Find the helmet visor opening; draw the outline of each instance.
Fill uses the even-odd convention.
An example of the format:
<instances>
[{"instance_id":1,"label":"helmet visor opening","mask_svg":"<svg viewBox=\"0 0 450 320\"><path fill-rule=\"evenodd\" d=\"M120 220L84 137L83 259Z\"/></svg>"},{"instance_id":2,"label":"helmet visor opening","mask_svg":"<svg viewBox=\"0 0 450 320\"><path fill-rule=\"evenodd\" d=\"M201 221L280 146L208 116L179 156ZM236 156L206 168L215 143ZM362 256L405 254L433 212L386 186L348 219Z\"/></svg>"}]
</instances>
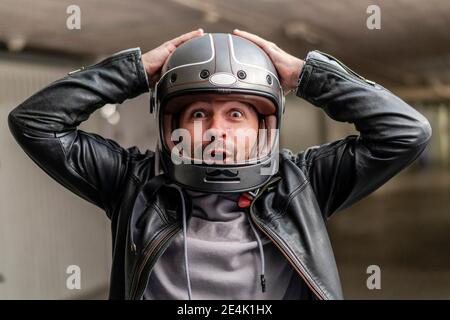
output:
<instances>
[{"instance_id":1,"label":"helmet visor opening","mask_svg":"<svg viewBox=\"0 0 450 320\"><path fill-rule=\"evenodd\" d=\"M170 153L173 160L185 163L223 165L239 165L252 164L270 157L271 153L278 150L278 140L277 107L270 99L260 96L245 94L222 94L200 93L196 94L178 96L171 99L161 108L162 115L160 126L160 132L164 148ZM253 113L251 120L245 119L239 121L239 125L235 125L232 121L227 122L219 129L209 120L189 118L191 111L201 110L204 105L208 106L206 113L211 117L213 113L219 112L219 108L223 108L224 113L236 112L234 106L248 105L253 111L247 113ZM213 104L213 102L226 102L223 104ZM186 123L186 117L191 120Z\"/></svg>"}]
</instances>

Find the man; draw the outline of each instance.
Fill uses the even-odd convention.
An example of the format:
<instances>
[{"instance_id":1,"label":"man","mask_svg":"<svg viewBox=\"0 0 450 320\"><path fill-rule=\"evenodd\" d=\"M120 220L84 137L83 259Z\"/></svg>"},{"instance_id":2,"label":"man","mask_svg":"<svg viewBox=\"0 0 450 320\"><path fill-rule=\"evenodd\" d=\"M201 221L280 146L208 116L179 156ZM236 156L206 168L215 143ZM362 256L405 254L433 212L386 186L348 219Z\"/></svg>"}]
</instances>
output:
<instances>
[{"instance_id":1,"label":"man","mask_svg":"<svg viewBox=\"0 0 450 320\"><path fill-rule=\"evenodd\" d=\"M383 87L358 75L333 57L317 51L310 52L304 61L288 54L274 44L247 32L235 30L232 34L204 34L201 29L176 38L141 56L139 48L120 52L97 64L72 73L35 94L12 111L8 119L11 132L25 152L47 173L70 190L103 209L111 220L113 247L110 299L343 299L341 286L325 223L336 212L349 206L375 190L417 158L424 149L431 136L431 126L422 115ZM78 125L106 103L119 103L148 91L151 86L151 109L157 116L159 129L158 150L142 153L135 147L124 149L111 140L77 129ZM353 123L360 134L294 153L285 149L277 152L278 132L284 108L284 95L293 90L300 97L321 108L334 120Z\"/></svg>"}]
</instances>

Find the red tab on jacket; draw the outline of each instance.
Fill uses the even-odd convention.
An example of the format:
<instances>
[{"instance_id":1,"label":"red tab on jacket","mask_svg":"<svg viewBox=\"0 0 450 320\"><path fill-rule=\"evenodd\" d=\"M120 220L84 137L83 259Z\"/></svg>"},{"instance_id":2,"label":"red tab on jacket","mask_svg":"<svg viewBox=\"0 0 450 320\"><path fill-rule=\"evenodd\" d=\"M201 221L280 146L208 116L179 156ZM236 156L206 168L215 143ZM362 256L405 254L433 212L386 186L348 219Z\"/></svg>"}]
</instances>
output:
<instances>
[{"instance_id":1,"label":"red tab on jacket","mask_svg":"<svg viewBox=\"0 0 450 320\"><path fill-rule=\"evenodd\" d=\"M252 196L247 193L242 193L239 198L238 203L239 208L248 208L251 204L253 198L252 197Z\"/></svg>"}]
</instances>

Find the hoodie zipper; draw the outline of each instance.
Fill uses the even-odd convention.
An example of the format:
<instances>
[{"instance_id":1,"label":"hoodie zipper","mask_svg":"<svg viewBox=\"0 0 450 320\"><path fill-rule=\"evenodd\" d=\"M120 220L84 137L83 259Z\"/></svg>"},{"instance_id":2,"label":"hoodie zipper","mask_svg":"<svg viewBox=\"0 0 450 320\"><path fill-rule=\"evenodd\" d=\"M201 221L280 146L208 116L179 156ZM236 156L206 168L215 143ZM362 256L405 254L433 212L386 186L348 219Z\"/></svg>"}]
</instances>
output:
<instances>
[{"instance_id":1,"label":"hoodie zipper","mask_svg":"<svg viewBox=\"0 0 450 320\"><path fill-rule=\"evenodd\" d=\"M281 244L278 240L278 236L276 235L262 224L259 223L255 217L253 211L253 206L257 198L272 184L282 178L276 178L271 181L262 188L260 192L256 195L251 204L249 209L250 211L250 216L253 221L258 228L274 243L296 271L302 278L308 286L313 292L320 300L329 300L321 291L316 284L312 282L306 274L303 267L294 260L286 247Z\"/></svg>"},{"instance_id":2,"label":"hoodie zipper","mask_svg":"<svg viewBox=\"0 0 450 320\"><path fill-rule=\"evenodd\" d=\"M177 224L174 224L167 227L161 231L159 236L148 244L144 250L142 262L139 265L135 270L132 277L132 281L130 291L130 299L136 299L136 298L142 289L141 279L143 271L148 264L153 264L159 254L162 253L163 249L169 241L177 232L181 230Z\"/></svg>"}]
</instances>

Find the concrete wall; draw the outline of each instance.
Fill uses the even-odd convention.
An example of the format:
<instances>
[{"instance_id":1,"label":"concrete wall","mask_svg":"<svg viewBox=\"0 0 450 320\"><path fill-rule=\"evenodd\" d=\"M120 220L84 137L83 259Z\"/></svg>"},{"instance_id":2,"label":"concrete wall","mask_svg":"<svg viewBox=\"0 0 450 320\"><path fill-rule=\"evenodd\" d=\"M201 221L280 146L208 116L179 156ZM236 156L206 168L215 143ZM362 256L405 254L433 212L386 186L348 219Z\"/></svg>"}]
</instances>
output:
<instances>
[{"instance_id":1,"label":"concrete wall","mask_svg":"<svg viewBox=\"0 0 450 320\"><path fill-rule=\"evenodd\" d=\"M23 62L2 59L0 63L0 240L0 299L45 299L86 297L103 295L108 285L110 260L110 238L109 221L101 210L75 195L69 192L53 180L28 158L12 137L7 127L7 115L19 103L42 87L64 75L75 68L68 65L64 67L56 67L50 62ZM78 265L81 269L81 290L67 290L66 285L66 270L69 265ZM102 122L97 114L82 127L86 130L100 131Z\"/></svg>"}]
</instances>

